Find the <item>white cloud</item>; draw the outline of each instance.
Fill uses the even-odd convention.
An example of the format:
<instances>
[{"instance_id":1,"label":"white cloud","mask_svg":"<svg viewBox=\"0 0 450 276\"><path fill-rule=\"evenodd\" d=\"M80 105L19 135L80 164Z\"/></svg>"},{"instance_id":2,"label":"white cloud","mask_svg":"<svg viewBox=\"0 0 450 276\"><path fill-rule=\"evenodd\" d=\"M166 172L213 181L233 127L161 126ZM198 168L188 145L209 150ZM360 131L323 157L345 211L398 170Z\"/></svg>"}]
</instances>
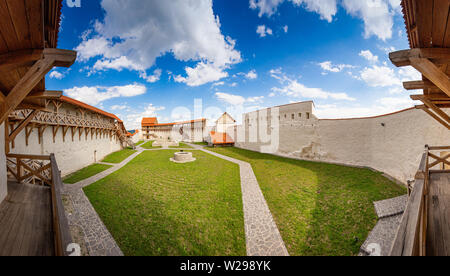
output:
<instances>
[{"instance_id":1,"label":"white cloud","mask_svg":"<svg viewBox=\"0 0 450 276\"><path fill-rule=\"evenodd\" d=\"M291 79L284 74L279 68L275 70L271 70L271 76L279 80L283 87L280 88L276 87L272 88L272 92L275 92L292 98L323 99L346 100L351 101L356 100L345 93L337 93L325 91L320 88L310 88L300 83L295 79Z\"/></svg>"},{"instance_id":2,"label":"white cloud","mask_svg":"<svg viewBox=\"0 0 450 276\"><path fill-rule=\"evenodd\" d=\"M120 86L103 87L101 86L94 86L90 87L86 86L80 87L72 87L74 88L64 90L64 94L75 99L88 104L92 105L96 105L102 102L113 98L124 97L132 97L145 94L147 89L144 85L136 84Z\"/></svg>"},{"instance_id":3,"label":"white cloud","mask_svg":"<svg viewBox=\"0 0 450 276\"><path fill-rule=\"evenodd\" d=\"M272 35L273 33L272 29L269 28L264 25L259 25L257 28L256 33L259 34L260 37L266 37L268 35Z\"/></svg>"},{"instance_id":4,"label":"white cloud","mask_svg":"<svg viewBox=\"0 0 450 276\"><path fill-rule=\"evenodd\" d=\"M76 48L79 54L79 61L85 62L93 58L98 59L93 69L94 71L111 69L120 70L126 69L139 71L141 77L145 77L145 71L155 65L155 59L168 53L172 54L177 60L199 62L193 67L186 67L187 76L180 80L188 84L201 85L210 81L216 81L218 77L227 76L226 70L232 65L241 62L241 53L235 49L235 41L229 37L225 37L221 32L219 18L214 15L211 0L197 0L193 1L179 0L164 1L154 0L131 0L119 3L114 0L103 0L101 4L105 14L103 22L96 22L93 27L96 31L85 32L82 42ZM199 75L203 73L210 74L212 70L204 70L206 66L215 70L215 77Z\"/></svg>"},{"instance_id":5,"label":"white cloud","mask_svg":"<svg viewBox=\"0 0 450 276\"><path fill-rule=\"evenodd\" d=\"M387 3L387 0L369 0L365 1L357 0L343 0L342 3L347 12L353 16L361 18L364 22L365 32L364 34L365 38L369 38L370 36L374 35L384 41L392 37L393 19L393 14L389 8L389 3Z\"/></svg>"},{"instance_id":6,"label":"white cloud","mask_svg":"<svg viewBox=\"0 0 450 276\"><path fill-rule=\"evenodd\" d=\"M235 106L241 106L247 103L252 103L250 104L258 103L262 102L264 100L264 96L260 96L245 98L243 96L230 94L229 93L217 92L215 95L217 99L221 101L229 104Z\"/></svg>"},{"instance_id":7,"label":"white cloud","mask_svg":"<svg viewBox=\"0 0 450 276\"><path fill-rule=\"evenodd\" d=\"M397 76L394 70L386 66L379 66L375 65L369 68L367 67L362 70L361 74L361 78L365 83L371 87L386 87L393 86L401 84L401 80Z\"/></svg>"},{"instance_id":8,"label":"white cloud","mask_svg":"<svg viewBox=\"0 0 450 276\"><path fill-rule=\"evenodd\" d=\"M61 73L55 70L53 71L49 74L50 79L51 78L60 80L64 78L64 74Z\"/></svg>"},{"instance_id":9,"label":"white cloud","mask_svg":"<svg viewBox=\"0 0 450 276\"><path fill-rule=\"evenodd\" d=\"M333 17L337 12L337 5L336 0L287 0L297 6L303 6L309 11L315 12L319 14L321 18L331 23ZM283 0L250 0L250 9L259 9L259 17L262 17L263 15L272 16L276 12L279 5L285 1Z\"/></svg>"},{"instance_id":10,"label":"white cloud","mask_svg":"<svg viewBox=\"0 0 450 276\"><path fill-rule=\"evenodd\" d=\"M143 72L141 77L147 80L147 82L151 83L155 83L155 82L159 81L162 73L162 70L160 69L155 69L153 73L153 75L147 76L145 72L144 73Z\"/></svg>"},{"instance_id":11,"label":"white cloud","mask_svg":"<svg viewBox=\"0 0 450 276\"><path fill-rule=\"evenodd\" d=\"M284 32L287 33L288 31L288 25L285 25L283 28Z\"/></svg>"},{"instance_id":12,"label":"white cloud","mask_svg":"<svg viewBox=\"0 0 450 276\"><path fill-rule=\"evenodd\" d=\"M339 3L352 16L360 18L364 21L365 35L366 38L374 35L383 40L392 38L393 17L395 13L401 13L400 0L320 0L285 0L287 1L298 7L303 7L307 10L319 14L322 19L331 23L338 10L337 4ZM276 13L279 5L285 2L284 0L250 0L250 8L260 11L258 14L260 18L264 15L270 17Z\"/></svg>"},{"instance_id":13,"label":"white cloud","mask_svg":"<svg viewBox=\"0 0 450 276\"><path fill-rule=\"evenodd\" d=\"M174 77L174 80L177 82L184 83L188 85L193 87L198 86L211 82L215 82L223 78L228 77L228 73L217 67L213 64L200 62L194 68L190 67L185 68L188 77L184 77L179 75Z\"/></svg>"},{"instance_id":14,"label":"white cloud","mask_svg":"<svg viewBox=\"0 0 450 276\"><path fill-rule=\"evenodd\" d=\"M258 73L257 75L256 70L252 69L254 70L252 70L245 75L246 78L250 80L253 80L258 78Z\"/></svg>"},{"instance_id":15,"label":"white cloud","mask_svg":"<svg viewBox=\"0 0 450 276\"><path fill-rule=\"evenodd\" d=\"M352 68L356 67L351 65L345 64L341 64L333 65L331 61L326 61L318 64L323 70L336 73L339 72L340 72L344 69L348 68Z\"/></svg>"},{"instance_id":16,"label":"white cloud","mask_svg":"<svg viewBox=\"0 0 450 276\"><path fill-rule=\"evenodd\" d=\"M123 110L130 108L126 105L112 105L110 108L112 111Z\"/></svg>"},{"instance_id":17,"label":"white cloud","mask_svg":"<svg viewBox=\"0 0 450 276\"><path fill-rule=\"evenodd\" d=\"M350 105L336 104L316 105L315 113L319 118L324 119L354 118L359 117L364 117L381 115L386 114L408 108L413 107L415 103L409 97L405 96L403 97L388 97L382 98L378 100L372 105L366 106Z\"/></svg>"},{"instance_id":18,"label":"white cloud","mask_svg":"<svg viewBox=\"0 0 450 276\"><path fill-rule=\"evenodd\" d=\"M370 50L364 50L360 52L359 55L360 56L373 63L377 63L378 61L378 56L374 55Z\"/></svg>"},{"instance_id":19,"label":"white cloud","mask_svg":"<svg viewBox=\"0 0 450 276\"><path fill-rule=\"evenodd\" d=\"M225 82L223 81L219 82L217 82L212 85L212 87L222 86L225 85Z\"/></svg>"}]
</instances>

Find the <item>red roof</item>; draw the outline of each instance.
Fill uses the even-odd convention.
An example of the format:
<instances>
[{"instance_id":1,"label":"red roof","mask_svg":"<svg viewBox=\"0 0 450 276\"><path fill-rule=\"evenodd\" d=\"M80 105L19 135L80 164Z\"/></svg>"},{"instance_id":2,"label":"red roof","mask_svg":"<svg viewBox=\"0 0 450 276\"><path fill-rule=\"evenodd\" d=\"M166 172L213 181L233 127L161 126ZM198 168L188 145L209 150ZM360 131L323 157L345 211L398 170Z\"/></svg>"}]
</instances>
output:
<instances>
[{"instance_id":1,"label":"red roof","mask_svg":"<svg viewBox=\"0 0 450 276\"><path fill-rule=\"evenodd\" d=\"M100 114L114 119L121 123L123 123L123 121L121 120L115 115L111 113L109 113L97 108L89 105L77 100L70 98L66 96L61 96L60 99L62 101L73 105L78 106L83 108Z\"/></svg>"},{"instance_id":2,"label":"red roof","mask_svg":"<svg viewBox=\"0 0 450 276\"><path fill-rule=\"evenodd\" d=\"M143 118L141 124L143 127L148 126L152 126L159 123L158 122L158 121L156 117L152 117L148 118Z\"/></svg>"},{"instance_id":3,"label":"red roof","mask_svg":"<svg viewBox=\"0 0 450 276\"><path fill-rule=\"evenodd\" d=\"M226 133L212 131L210 132L211 140L213 145L228 144L234 144L234 140Z\"/></svg>"}]
</instances>

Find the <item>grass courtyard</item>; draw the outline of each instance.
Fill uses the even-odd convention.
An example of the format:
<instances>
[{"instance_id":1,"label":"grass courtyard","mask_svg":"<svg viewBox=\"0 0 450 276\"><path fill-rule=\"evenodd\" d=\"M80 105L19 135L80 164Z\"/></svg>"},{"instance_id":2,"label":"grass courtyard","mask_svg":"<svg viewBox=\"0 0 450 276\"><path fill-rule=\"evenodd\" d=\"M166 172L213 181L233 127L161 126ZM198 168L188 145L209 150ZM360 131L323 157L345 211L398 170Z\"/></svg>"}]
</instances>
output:
<instances>
[{"instance_id":1,"label":"grass courtyard","mask_svg":"<svg viewBox=\"0 0 450 276\"><path fill-rule=\"evenodd\" d=\"M356 255L367 236L377 222L377 218L372 202L402 195L406 193L405 189L392 182L378 173L369 170L322 163L295 160L234 148L216 148L209 150L247 162L251 164L265 198L279 229L290 255Z\"/></svg>"},{"instance_id":2,"label":"grass courtyard","mask_svg":"<svg viewBox=\"0 0 450 276\"><path fill-rule=\"evenodd\" d=\"M120 163L130 156L136 152L137 151L130 148L127 148L120 151L115 152L105 157L102 161L102 162L109 163L117 164Z\"/></svg>"},{"instance_id":3,"label":"grass courtyard","mask_svg":"<svg viewBox=\"0 0 450 276\"><path fill-rule=\"evenodd\" d=\"M84 189L90 201L125 255L246 255L242 200L240 184L239 169L237 165L199 151L194 151L195 163L177 164L169 161L176 150L166 150L162 151L146 151L142 153L121 169Z\"/></svg>"},{"instance_id":4,"label":"grass courtyard","mask_svg":"<svg viewBox=\"0 0 450 276\"><path fill-rule=\"evenodd\" d=\"M111 165L97 164L93 164L69 175L64 178L63 182L69 184L74 184L78 182L88 178L106 170L112 167Z\"/></svg>"},{"instance_id":5,"label":"grass courtyard","mask_svg":"<svg viewBox=\"0 0 450 276\"><path fill-rule=\"evenodd\" d=\"M156 147L153 147L153 143L156 141L149 141L144 144L140 146L143 147L141 148L148 149L161 148L160 146Z\"/></svg>"}]
</instances>

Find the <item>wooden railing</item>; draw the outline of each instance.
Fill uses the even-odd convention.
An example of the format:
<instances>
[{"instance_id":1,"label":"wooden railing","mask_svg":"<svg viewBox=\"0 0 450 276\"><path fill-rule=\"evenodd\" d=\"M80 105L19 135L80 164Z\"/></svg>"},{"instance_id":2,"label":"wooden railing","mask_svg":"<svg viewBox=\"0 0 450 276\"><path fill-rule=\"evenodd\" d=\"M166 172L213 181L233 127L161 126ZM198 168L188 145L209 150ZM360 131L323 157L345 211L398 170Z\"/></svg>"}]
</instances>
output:
<instances>
[{"instance_id":1,"label":"wooden railing","mask_svg":"<svg viewBox=\"0 0 450 276\"><path fill-rule=\"evenodd\" d=\"M450 146L438 147L433 147L425 146L425 151L422 157L418 172L416 173L414 186L413 188L399 228L390 252L390 256L425 256L427 247L428 205L428 195L430 184L430 173L447 172L446 166L450 165L450 154L446 153L441 157L434 152L439 151L444 152L450 150ZM440 164L443 167L437 168Z\"/></svg>"},{"instance_id":2,"label":"wooden railing","mask_svg":"<svg viewBox=\"0 0 450 276\"><path fill-rule=\"evenodd\" d=\"M55 254L58 256L65 256L69 253L66 250L68 245L72 243L72 239L61 196L62 182L61 176L54 154L49 156L31 155L7 154L7 169L11 177L18 182L22 184L27 184L47 186L51 188L51 201L54 238L54 244Z\"/></svg>"}]
</instances>

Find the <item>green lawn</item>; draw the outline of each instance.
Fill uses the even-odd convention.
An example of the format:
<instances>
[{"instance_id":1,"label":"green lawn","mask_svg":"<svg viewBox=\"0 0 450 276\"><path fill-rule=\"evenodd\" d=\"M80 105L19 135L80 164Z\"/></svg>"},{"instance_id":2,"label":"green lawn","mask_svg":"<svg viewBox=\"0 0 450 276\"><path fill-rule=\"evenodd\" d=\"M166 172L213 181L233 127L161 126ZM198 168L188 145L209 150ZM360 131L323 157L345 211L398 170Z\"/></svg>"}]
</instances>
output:
<instances>
[{"instance_id":1,"label":"green lawn","mask_svg":"<svg viewBox=\"0 0 450 276\"><path fill-rule=\"evenodd\" d=\"M93 164L67 176L64 178L63 182L69 184L73 184L90 177L95 175L112 167L111 165L95 164Z\"/></svg>"},{"instance_id":2,"label":"green lawn","mask_svg":"<svg viewBox=\"0 0 450 276\"><path fill-rule=\"evenodd\" d=\"M217 148L209 150L248 162L251 164L267 202L277 224L290 255L357 255L360 247L378 220L372 202L402 195L406 193L405 189L392 182L378 173L369 170L322 163L295 160L234 148Z\"/></svg>"},{"instance_id":3,"label":"green lawn","mask_svg":"<svg viewBox=\"0 0 450 276\"><path fill-rule=\"evenodd\" d=\"M209 144L206 142L195 142L192 144L198 145L202 145L206 146Z\"/></svg>"},{"instance_id":4,"label":"green lawn","mask_svg":"<svg viewBox=\"0 0 450 276\"><path fill-rule=\"evenodd\" d=\"M180 141L179 146L172 146L168 148L192 148L192 147L184 143L181 143Z\"/></svg>"},{"instance_id":5,"label":"green lawn","mask_svg":"<svg viewBox=\"0 0 450 276\"><path fill-rule=\"evenodd\" d=\"M145 149L161 148L160 146L158 147L153 147L152 144L156 141L148 141L148 142L142 145L141 147Z\"/></svg>"},{"instance_id":6,"label":"green lawn","mask_svg":"<svg viewBox=\"0 0 450 276\"><path fill-rule=\"evenodd\" d=\"M147 151L142 153L123 168L84 189L87 196L125 255L168 255L172 256L197 255L207 256L214 255L246 255L242 199L240 184L239 167L234 164L202 152L193 152L197 159L194 163L178 164L169 161L176 150L166 150L164 151Z\"/></svg>"},{"instance_id":7,"label":"green lawn","mask_svg":"<svg viewBox=\"0 0 450 276\"><path fill-rule=\"evenodd\" d=\"M144 143L146 141L142 140L138 142L134 145L137 146L138 146Z\"/></svg>"},{"instance_id":8,"label":"green lawn","mask_svg":"<svg viewBox=\"0 0 450 276\"><path fill-rule=\"evenodd\" d=\"M136 152L137 151L130 148L127 148L120 151L116 152L115 152L105 157L105 159L101 161L103 162L108 163L114 163L112 164L120 163L130 156Z\"/></svg>"}]
</instances>

